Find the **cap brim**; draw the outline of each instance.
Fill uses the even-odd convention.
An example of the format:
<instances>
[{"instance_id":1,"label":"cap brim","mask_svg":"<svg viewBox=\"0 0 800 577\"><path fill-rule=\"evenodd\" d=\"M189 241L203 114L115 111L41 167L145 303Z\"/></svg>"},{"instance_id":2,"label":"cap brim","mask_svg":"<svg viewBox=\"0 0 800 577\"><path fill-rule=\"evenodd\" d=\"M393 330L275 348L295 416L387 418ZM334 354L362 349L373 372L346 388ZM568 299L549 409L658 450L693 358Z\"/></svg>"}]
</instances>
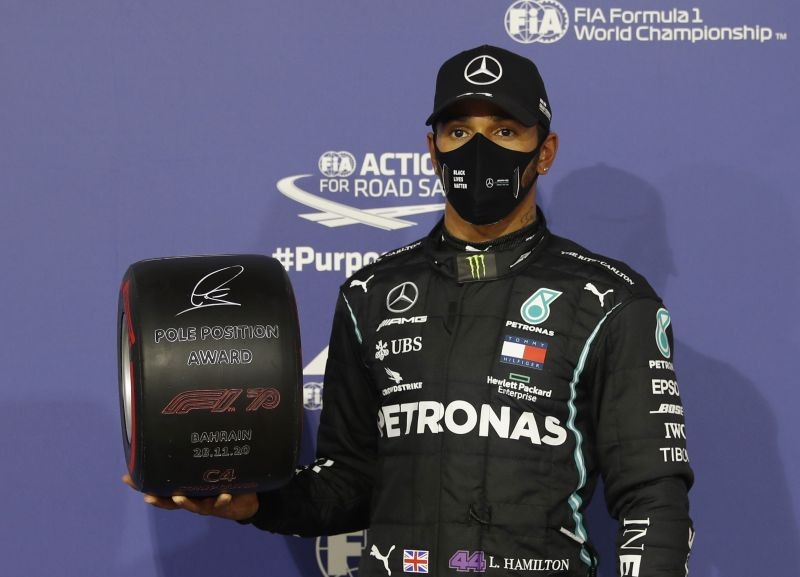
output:
<instances>
[{"instance_id":1,"label":"cap brim","mask_svg":"<svg viewBox=\"0 0 800 577\"><path fill-rule=\"evenodd\" d=\"M426 121L425 125L432 125L445 110L460 101L471 99L476 100L481 100L493 103L507 112L510 117L520 122L526 126L532 126L540 122L540 116L522 107L516 103L500 96L490 96L486 94L476 93L471 93L457 96L445 102L441 105L430 115Z\"/></svg>"}]
</instances>

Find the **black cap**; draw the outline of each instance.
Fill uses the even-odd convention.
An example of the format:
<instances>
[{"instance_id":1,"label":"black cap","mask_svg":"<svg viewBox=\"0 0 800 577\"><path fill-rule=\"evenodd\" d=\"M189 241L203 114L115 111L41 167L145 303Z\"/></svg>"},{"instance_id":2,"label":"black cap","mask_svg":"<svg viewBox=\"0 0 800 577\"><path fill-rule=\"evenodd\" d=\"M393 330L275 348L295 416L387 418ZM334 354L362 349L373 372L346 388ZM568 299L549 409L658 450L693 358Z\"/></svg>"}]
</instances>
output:
<instances>
[{"instance_id":1,"label":"black cap","mask_svg":"<svg viewBox=\"0 0 800 577\"><path fill-rule=\"evenodd\" d=\"M464 98L480 99L495 103L524 125L531 126L538 123L549 130L551 115L550 106L543 81L535 64L530 60L504 49L488 45L484 45L460 53L446 61L438 71L433 113L426 120L426 125L432 125L445 108Z\"/></svg>"}]
</instances>

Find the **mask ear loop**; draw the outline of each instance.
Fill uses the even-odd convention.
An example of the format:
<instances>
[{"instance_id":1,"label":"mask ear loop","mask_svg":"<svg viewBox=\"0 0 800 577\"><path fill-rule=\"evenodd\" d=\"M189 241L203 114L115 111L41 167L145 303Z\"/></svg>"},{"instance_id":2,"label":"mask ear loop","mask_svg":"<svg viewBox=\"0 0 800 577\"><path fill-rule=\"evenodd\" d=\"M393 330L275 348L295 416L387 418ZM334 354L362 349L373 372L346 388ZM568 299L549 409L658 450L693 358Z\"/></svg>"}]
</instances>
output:
<instances>
[{"instance_id":1,"label":"mask ear loop","mask_svg":"<svg viewBox=\"0 0 800 577\"><path fill-rule=\"evenodd\" d=\"M441 169L441 176L440 180L442 183L443 189L446 196L450 194L449 185L449 167L445 164L440 164Z\"/></svg>"}]
</instances>

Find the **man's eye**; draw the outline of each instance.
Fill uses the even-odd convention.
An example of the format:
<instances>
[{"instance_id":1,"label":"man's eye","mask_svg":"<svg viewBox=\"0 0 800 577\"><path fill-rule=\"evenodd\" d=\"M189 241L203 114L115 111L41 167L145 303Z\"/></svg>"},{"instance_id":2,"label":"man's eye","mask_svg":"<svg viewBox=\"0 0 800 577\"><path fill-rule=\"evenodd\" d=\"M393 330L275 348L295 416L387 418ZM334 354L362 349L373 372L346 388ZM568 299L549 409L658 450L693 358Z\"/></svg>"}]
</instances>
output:
<instances>
[{"instance_id":1,"label":"man's eye","mask_svg":"<svg viewBox=\"0 0 800 577\"><path fill-rule=\"evenodd\" d=\"M455 128L450 133L452 137L457 138L463 138L467 134L465 130L460 128Z\"/></svg>"},{"instance_id":2,"label":"man's eye","mask_svg":"<svg viewBox=\"0 0 800 577\"><path fill-rule=\"evenodd\" d=\"M500 136L505 137L510 137L514 135L514 131L512 129L508 128L499 128L496 133Z\"/></svg>"}]
</instances>

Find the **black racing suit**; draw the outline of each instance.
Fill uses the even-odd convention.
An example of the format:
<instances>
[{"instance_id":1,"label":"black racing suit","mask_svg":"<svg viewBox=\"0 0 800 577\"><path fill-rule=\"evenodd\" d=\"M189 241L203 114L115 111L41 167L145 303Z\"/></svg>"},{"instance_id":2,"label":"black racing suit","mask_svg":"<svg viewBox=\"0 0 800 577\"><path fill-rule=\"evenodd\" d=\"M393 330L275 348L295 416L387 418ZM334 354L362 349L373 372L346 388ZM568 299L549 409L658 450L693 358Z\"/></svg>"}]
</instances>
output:
<instances>
[{"instance_id":1,"label":"black racing suit","mask_svg":"<svg viewBox=\"0 0 800 577\"><path fill-rule=\"evenodd\" d=\"M672 363L672 334L669 314L646 281L624 264L591 253L572 242L549 233L540 214L537 232L511 251L462 252L442 247L440 223L427 238L395 251L355 274L342 286L334 319L324 386L316 464L300 471L286 488L260 495L260 510L251 522L261 529L308 536L369 529L359 571L361 577L402 574L412 567L440 576L465 574L529 576L595 574L597 560L586 533L584 513L599 473L603 475L608 508L620 524L617 539L619 575L646 577L684 577L693 534L686 495L693 479L686 452L683 411Z\"/></svg>"}]
</instances>

